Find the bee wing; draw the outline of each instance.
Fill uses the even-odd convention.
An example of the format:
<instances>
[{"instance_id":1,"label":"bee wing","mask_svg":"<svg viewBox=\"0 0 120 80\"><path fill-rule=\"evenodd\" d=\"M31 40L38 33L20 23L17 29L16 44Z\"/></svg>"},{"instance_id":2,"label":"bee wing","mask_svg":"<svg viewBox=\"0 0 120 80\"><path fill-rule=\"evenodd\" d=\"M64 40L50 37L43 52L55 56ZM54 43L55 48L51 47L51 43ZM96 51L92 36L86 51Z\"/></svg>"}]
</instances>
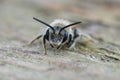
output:
<instances>
[{"instance_id":1,"label":"bee wing","mask_svg":"<svg viewBox=\"0 0 120 80\"><path fill-rule=\"evenodd\" d=\"M94 39L89 35L84 33L81 33L80 36L81 41L91 43L96 43L96 40Z\"/></svg>"}]
</instances>

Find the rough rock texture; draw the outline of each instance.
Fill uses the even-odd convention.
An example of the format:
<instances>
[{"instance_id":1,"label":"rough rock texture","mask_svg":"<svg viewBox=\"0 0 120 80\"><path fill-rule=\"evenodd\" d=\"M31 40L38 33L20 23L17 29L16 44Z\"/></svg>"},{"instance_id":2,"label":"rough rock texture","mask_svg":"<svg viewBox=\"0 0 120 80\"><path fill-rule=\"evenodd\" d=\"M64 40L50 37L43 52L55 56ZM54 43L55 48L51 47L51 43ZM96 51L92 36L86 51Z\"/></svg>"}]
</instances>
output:
<instances>
[{"instance_id":1,"label":"rough rock texture","mask_svg":"<svg viewBox=\"0 0 120 80\"><path fill-rule=\"evenodd\" d=\"M120 34L119 36L120 30L120 1L118 0L62 0L0 0L0 80L119 80L120 78ZM31 46L26 46L28 43L30 41L39 34L42 34L46 28L47 27L43 25L38 23L31 18L33 17L37 17L49 23L53 20L57 18L61 18L66 19L73 21L77 21L81 20L83 23L79 25L81 30L86 33L92 36L92 38L96 40L96 43L89 43L85 44L83 43L79 43L76 45L74 50L57 50L49 48L48 51L48 55L44 55L44 51L42 46L43 45L38 43L38 44Z\"/></svg>"}]
</instances>

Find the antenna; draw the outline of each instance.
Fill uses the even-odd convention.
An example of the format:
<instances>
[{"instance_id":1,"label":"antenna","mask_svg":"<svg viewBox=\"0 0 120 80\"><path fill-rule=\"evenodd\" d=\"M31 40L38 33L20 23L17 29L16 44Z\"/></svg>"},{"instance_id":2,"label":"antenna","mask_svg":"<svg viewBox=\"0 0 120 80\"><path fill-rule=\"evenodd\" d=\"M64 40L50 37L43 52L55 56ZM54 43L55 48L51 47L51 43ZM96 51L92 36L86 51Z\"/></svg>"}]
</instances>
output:
<instances>
[{"instance_id":1,"label":"antenna","mask_svg":"<svg viewBox=\"0 0 120 80\"><path fill-rule=\"evenodd\" d=\"M50 25L47 23L34 17L33 18L33 19L49 27L55 32L54 28Z\"/></svg>"},{"instance_id":2,"label":"antenna","mask_svg":"<svg viewBox=\"0 0 120 80\"><path fill-rule=\"evenodd\" d=\"M70 24L62 28L61 29L59 32L59 33L66 28L67 28L74 25L82 23L80 22L76 22L71 24Z\"/></svg>"}]
</instances>

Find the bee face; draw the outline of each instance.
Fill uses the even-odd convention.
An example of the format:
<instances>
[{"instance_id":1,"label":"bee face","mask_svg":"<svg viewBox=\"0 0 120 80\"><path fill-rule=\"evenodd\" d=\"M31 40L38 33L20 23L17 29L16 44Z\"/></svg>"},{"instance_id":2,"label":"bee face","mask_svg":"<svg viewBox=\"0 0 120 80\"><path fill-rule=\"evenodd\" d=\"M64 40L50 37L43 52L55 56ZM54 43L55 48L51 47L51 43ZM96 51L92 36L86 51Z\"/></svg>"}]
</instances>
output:
<instances>
[{"instance_id":1,"label":"bee face","mask_svg":"<svg viewBox=\"0 0 120 80\"><path fill-rule=\"evenodd\" d=\"M61 27L57 26L54 27L55 32L51 31L53 32L50 32L49 37L49 41L51 45L55 48L56 48L60 45L61 45L64 39L64 34L65 36L66 32L65 30L62 30L60 33Z\"/></svg>"}]
</instances>

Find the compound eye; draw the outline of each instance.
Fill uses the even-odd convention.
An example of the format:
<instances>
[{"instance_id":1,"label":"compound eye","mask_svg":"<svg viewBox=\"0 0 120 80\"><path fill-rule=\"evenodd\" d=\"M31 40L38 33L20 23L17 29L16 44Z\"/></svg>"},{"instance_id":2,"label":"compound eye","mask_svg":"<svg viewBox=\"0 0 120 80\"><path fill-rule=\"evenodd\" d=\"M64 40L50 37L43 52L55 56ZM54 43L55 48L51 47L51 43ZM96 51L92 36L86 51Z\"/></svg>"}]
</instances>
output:
<instances>
[{"instance_id":1,"label":"compound eye","mask_svg":"<svg viewBox=\"0 0 120 80\"><path fill-rule=\"evenodd\" d=\"M62 30L61 33L64 33L65 31L66 30Z\"/></svg>"},{"instance_id":2,"label":"compound eye","mask_svg":"<svg viewBox=\"0 0 120 80\"><path fill-rule=\"evenodd\" d=\"M61 36L65 36L63 35L67 33L67 31L66 30L62 30L60 33Z\"/></svg>"}]
</instances>

